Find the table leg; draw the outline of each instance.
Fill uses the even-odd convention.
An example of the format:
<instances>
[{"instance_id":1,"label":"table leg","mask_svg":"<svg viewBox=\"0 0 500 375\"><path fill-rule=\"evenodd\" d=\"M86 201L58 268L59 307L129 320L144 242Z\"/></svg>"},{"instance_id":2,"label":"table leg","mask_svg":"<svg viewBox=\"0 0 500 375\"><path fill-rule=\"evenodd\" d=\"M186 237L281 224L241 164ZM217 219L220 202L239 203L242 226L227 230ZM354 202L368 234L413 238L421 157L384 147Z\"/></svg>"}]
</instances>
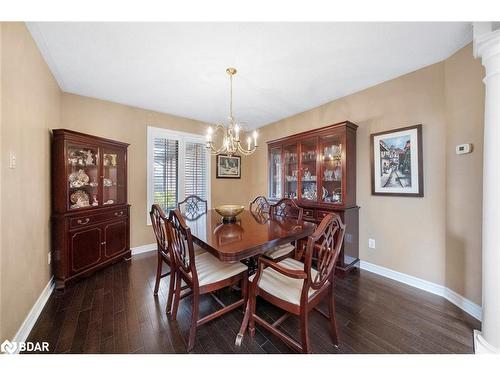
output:
<instances>
[{"instance_id":1,"label":"table leg","mask_svg":"<svg viewBox=\"0 0 500 375\"><path fill-rule=\"evenodd\" d=\"M238 333L235 341L235 345L237 346L241 346L245 332L246 332L248 326L250 311L250 301L248 300L246 305L245 312L241 327L239 333Z\"/></svg>"}]
</instances>

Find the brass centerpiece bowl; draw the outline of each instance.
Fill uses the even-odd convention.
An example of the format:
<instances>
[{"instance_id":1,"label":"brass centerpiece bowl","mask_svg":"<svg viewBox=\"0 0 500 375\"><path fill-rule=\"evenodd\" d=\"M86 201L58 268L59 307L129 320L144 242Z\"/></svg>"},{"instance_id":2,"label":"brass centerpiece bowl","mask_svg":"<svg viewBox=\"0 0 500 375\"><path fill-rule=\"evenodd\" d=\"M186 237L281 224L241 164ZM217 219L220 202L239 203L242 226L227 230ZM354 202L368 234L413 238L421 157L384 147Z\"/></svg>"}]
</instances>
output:
<instances>
[{"instance_id":1,"label":"brass centerpiece bowl","mask_svg":"<svg viewBox=\"0 0 500 375\"><path fill-rule=\"evenodd\" d=\"M215 211L220 215L223 217L223 222L226 223L230 223L236 221L236 216L240 214L244 210L244 206L240 205L222 205L215 207Z\"/></svg>"}]
</instances>

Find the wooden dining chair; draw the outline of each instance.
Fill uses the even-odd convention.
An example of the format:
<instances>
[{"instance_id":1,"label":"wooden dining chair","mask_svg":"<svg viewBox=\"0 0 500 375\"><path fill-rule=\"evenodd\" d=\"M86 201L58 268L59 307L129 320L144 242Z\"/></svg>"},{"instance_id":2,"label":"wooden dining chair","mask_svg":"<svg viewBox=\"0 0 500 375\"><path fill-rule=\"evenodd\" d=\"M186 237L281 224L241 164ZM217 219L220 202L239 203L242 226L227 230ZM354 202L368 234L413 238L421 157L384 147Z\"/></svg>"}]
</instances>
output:
<instances>
[{"instance_id":1,"label":"wooden dining chair","mask_svg":"<svg viewBox=\"0 0 500 375\"><path fill-rule=\"evenodd\" d=\"M273 205L270 205L269 212L271 219L278 218L292 218L301 221L303 217L303 208L299 207L294 201L288 198L283 198ZM297 240L292 244L285 244L271 249L265 252L264 256L271 259L275 261L279 261L289 257L292 252L294 252L297 246Z\"/></svg>"},{"instance_id":2,"label":"wooden dining chair","mask_svg":"<svg viewBox=\"0 0 500 375\"><path fill-rule=\"evenodd\" d=\"M156 279L154 291L154 295L157 296L161 278L163 278L170 275L169 288L166 311L170 311L174 289L175 277L175 272L172 272L174 267L174 261L171 253L169 252L166 231L166 224L167 218L161 207L157 204L153 204L151 208L150 215L151 221L157 244L157 266ZM164 262L169 267L169 271L162 273Z\"/></svg>"},{"instance_id":3,"label":"wooden dining chair","mask_svg":"<svg viewBox=\"0 0 500 375\"><path fill-rule=\"evenodd\" d=\"M323 298L328 298L329 315L317 310L330 320L331 337L333 342L337 347L339 342L335 316L334 283L335 266L343 242L345 231L345 226L337 214L327 214L313 234L308 237L304 263L291 258L276 262L263 258L259 258L257 273L249 278L251 282L249 296L249 329L252 337L255 333L255 322L274 334L292 348L300 352L307 353L311 352L308 333L308 317L311 310L316 307ZM256 299L257 295L287 312L272 324L271 324L256 314ZM300 318L301 343L297 342L277 328L287 317L292 313ZM312 266L312 257L315 245L318 259L316 270Z\"/></svg>"},{"instance_id":4,"label":"wooden dining chair","mask_svg":"<svg viewBox=\"0 0 500 375\"><path fill-rule=\"evenodd\" d=\"M178 203L177 207L181 212L187 220L195 220L207 212L208 205L207 204L207 200L205 200L196 195L189 195L182 201Z\"/></svg>"},{"instance_id":5,"label":"wooden dining chair","mask_svg":"<svg viewBox=\"0 0 500 375\"><path fill-rule=\"evenodd\" d=\"M192 291L192 315L187 350L191 351L194 345L197 328L202 325L226 313L246 304L247 296L248 270L246 266L239 262L235 263L223 263L207 252L195 257L192 235L179 210L170 211L167 226L167 234L171 250L175 261L176 279L175 291L171 317L175 320L177 316L177 312L181 298L181 284L183 280ZM223 288L239 284L241 283L242 298L231 304L226 306L211 293ZM199 310L200 296L209 292L223 308L199 319Z\"/></svg>"},{"instance_id":6,"label":"wooden dining chair","mask_svg":"<svg viewBox=\"0 0 500 375\"><path fill-rule=\"evenodd\" d=\"M267 199L263 196L257 196L250 202L249 206L249 210L254 213L261 214L269 214L270 204Z\"/></svg>"}]
</instances>

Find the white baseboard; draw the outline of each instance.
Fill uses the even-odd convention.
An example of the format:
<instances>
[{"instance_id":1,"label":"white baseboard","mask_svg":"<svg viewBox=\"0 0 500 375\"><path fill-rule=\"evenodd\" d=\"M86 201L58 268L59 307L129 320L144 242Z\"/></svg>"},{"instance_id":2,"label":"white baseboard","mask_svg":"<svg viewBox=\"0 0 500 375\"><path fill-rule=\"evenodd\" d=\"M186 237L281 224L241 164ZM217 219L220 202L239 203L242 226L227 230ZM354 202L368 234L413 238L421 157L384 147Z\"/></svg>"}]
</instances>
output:
<instances>
[{"instance_id":1,"label":"white baseboard","mask_svg":"<svg viewBox=\"0 0 500 375\"><path fill-rule=\"evenodd\" d=\"M444 298L475 318L481 321L482 309L481 307L450 289L444 286L434 283L406 274L396 271L361 260L360 263L360 268L397 281L440 296Z\"/></svg>"},{"instance_id":2,"label":"white baseboard","mask_svg":"<svg viewBox=\"0 0 500 375\"><path fill-rule=\"evenodd\" d=\"M157 250L157 244L155 243L151 243L153 244L148 244L132 248L131 249L131 254L132 256L147 252Z\"/></svg>"},{"instance_id":3,"label":"white baseboard","mask_svg":"<svg viewBox=\"0 0 500 375\"><path fill-rule=\"evenodd\" d=\"M40 295L25 319L17 332L11 341L18 342L25 342L27 339L37 320L49 298L55 287L55 282L52 276L48 283ZM19 353L17 349L16 354Z\"/></svg>"}]
</instances>

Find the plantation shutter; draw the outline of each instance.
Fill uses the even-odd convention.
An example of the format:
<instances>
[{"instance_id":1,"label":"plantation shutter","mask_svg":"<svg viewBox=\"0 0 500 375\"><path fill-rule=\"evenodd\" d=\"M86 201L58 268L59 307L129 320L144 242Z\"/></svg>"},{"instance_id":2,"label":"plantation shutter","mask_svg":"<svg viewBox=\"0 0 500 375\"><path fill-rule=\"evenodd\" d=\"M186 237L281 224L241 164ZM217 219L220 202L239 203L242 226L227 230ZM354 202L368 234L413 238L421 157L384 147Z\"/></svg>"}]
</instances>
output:
<instances>
[{"instance_id":1,"label":"plantation shutter","mask_svg":"<svg viewBox=\"0 0 500 375\"><path fill-rule=\"evenodd\" d=\"M208 177L207 174L207 153L205 144L200 143L185 141L185 179L184 183L185 187L185 196L196 195L202 199L207 200L208 191L207 186Z\"/></svg>"},{"instance_id":2,"label":"plantation shutter","mask_svg":"<svg viewBox=\"0 0 500 375\"><path fill-rule=\"evenodd\" d=\"M154 138L153 162L154 166L153 175L153 202L160 205L166 213L171 209L175 209L178 201L178 169L179 141L163 138Z\"/></svg>"}]
</instances>

